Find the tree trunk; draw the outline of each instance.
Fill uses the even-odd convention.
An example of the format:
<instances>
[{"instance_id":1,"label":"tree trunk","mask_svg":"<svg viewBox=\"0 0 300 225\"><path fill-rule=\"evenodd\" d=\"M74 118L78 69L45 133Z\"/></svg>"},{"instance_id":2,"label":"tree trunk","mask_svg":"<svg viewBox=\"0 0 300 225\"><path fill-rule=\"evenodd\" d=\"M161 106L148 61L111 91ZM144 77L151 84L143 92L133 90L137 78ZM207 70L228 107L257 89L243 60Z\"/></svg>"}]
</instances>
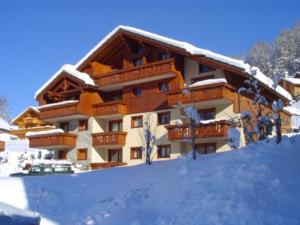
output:
<instances>
[{"instance_id":1,"label":"tree trunk","mask_svg":"<svg viewBox=\"0 0 300 225\"><path fill-rule=\"evenodd\" d=\"M191 120L191 133L192 149L193 159L196 159L196 146L195 142L196 136L195 138L196 134L196 125L194 120Z\"/></svg>"},{"instance_id":2,"label":"tree trunk","mask_svg":"<svg viewBox=\"0 0 300 225\"><path fill-rule=\"evenodd\" d=\"M280 111L278 114L278 118L275 120L276 132L276 136L277 134L276 139L276 144L279 144L281 141L282 136L281 131L281 120Z\"/></svg>"}]
</instances>

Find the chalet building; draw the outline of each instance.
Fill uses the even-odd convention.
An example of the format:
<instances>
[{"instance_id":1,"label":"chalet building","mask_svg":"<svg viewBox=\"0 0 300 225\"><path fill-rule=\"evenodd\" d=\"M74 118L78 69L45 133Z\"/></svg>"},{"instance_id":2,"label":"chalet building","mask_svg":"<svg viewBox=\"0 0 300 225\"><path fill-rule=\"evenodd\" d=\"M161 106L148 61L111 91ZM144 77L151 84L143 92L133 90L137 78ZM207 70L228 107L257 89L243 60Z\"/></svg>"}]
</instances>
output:
<instances>
[{"instance_id":1,"label":"chalet building","mask_svg":"<svg viewBox=\"0 0 300 225\"><path fill-rule=\"evenodd\" d=\"M232 118L238 118L240 112L247 110L255 114L256 110L252 103L251 96L240 95L237 91L250 76L255 77L263 88L266 97L273 100L280 98L287 104L291 99L291 95L279 86L275 90L271 80L264 75L256 68L252 68L242 61L234 59L199 48L185 42L178 41L138 29L125 26L118 26L101 41L74 66L66 64L50 78L37 92L35 97L39 104L40 118L47 123L53 123L57 130L29 133L30 147L57 150L57 159L65 159L95 168L127 164L131 165L144 162L145 155L143 151L145 146L143 126L151 124L151 131L155 137L153 150L151 156L152 160L162 160L176 158L181 154L188 152L191 148L185 141L191 137L190 126L183 109L191 105L195 105L202 119L201 126L196 127L196 136L197 148L200 153L210 153L230 150L228 144L228 130L232 125ZM289 129L290 114L286 111L280 116L288 122L282 126L284 130Z\"/></svg>"},{"instance_id":2,"label":"chalet building","mask_svg":"<svg viewBox=\"0 0 300 225\"><path fill-rule=\"evenodd\" d=\"M295 74L294 77L287 77L280 80L280 85L284 88L291 94L294 99L299 99L300 95L300 74L299 72Z\"/></svg>"},{"instance_id":3,"label":"chalet building","mask_svg":"<svg viewBox=\"0 0 300 225\"><path fill-rule=\"evenodd\" d=\"M40 112L38 108L31 106L27 108L17 116L11 121L11 124L15 126L16 128L11 130L11 134L16 136L20 139L25 139L26 135L26 133L31 132L35 132L49 130L56 128L50 123L42 121L40 117Z\"/></svg>"}]
</instances>

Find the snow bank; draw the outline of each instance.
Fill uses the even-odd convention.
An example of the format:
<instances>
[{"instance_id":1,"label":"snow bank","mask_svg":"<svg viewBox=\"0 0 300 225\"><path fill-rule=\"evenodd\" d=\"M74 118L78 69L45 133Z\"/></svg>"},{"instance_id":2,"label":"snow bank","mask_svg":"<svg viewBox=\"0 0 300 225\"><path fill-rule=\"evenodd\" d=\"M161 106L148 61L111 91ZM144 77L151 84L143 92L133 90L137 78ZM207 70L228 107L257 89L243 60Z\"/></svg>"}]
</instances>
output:
<instances>
[{"instance_id":1,"label":"snow bank","mask_svg":"<svg viewBox=\"0 0 300 225\"><path fill-rule=\"evenodd\" d=\"M38 200L39 204L38 210L42 217L41 225L43 225L45 217L58 224L71 225L75 224L84 225L88 224L101 225L187 225L198 225L225 224L238 225L242 224L285 225L298 225L300 220L299 208L300 194L299 190L300 182L300 166L299 162L300 152L297 147L300 143L300 136L284 136L282 143L276 146L274 138L268 142L262 141L248 146L242 149L218 154L198 155L197 160L193 160L190 155L174 160L159 162L154 162L151 166L143 165L95 171L80 174L39 177L7 178L0 178L0 201L21 208L34 209ZM21 204L25 195L27 204Z\"/></svg>"},{"instance_id":2,"label":"snow bank","mask_svg":"<svg viewBox=\"0 0 300 225\"><path fill-rule=\"evenodd\" d=\"M77 100L66 100L68 101L63 101L55 103L48 104L40 106L37 108L40 109L50 108L52 107L66 105L80 102Z\"/></svg>"},{"instance_id":3,"label":"snow bank","mask_svg":"<svg viewBox=\"0 0 300 225\"><path fill-rule=\"evenodd\" d=\"M86 73L81 72L77 70L76 69L73 65L72 65L67 64L63 65L61 69L56 72L40 89L39 88L35 94L35 100L39 94L45 89L60 75L64 72L82 81L87 85L96 86L96 85L93 79Z\"/></svg>"},{"instance_id":4,"label":"snow bank","mask_svg":"<svg viewBox=\"0 0 300 225\"><path fill-rule=\"evenodd\" d=\"M34 132L30 132L26 133L26 137L31 137L43 135L53 134L64 133L64 130L60 129L55 129L51 130L42 131Z\"/></svg>"},{"instance_id":5,"label":"snow bank","mask_svg":"<svg viewBox=\"0 0 300 225\"><path fill-rule=\"evenodd\" d=\"M227 80L223 78L218 78L220 79L209 79L201 81L196 82L188 86L189 87L195 87L207 85L212 84L227 83Z\"/></svg>"}]
</instances>

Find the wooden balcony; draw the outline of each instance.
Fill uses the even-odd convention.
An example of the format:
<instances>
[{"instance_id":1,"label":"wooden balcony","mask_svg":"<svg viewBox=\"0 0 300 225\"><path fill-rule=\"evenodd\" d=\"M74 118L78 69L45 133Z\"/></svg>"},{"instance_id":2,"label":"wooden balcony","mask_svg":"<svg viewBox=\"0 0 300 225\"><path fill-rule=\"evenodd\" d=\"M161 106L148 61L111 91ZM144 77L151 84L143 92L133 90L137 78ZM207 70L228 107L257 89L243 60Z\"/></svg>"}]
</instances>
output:
<instances>
[{"instance_id":1,"label":"wooden balcony","mask_svg":"<svg viewBox=\"0 0 300 225\"><path fill-rule=\"evenodd\" d=\"M41 118L43 120L54 120L58 118L65 117L76 116L83 117L89 114L86 107L85 107L79 102L71 102L73 103L69 103L56 105L51 106L51 104L49 104L49 106L39 107Z\"/></svg>"},{"instance_id":2,"label":"wooden balcony","mask_svg":"<svg viewBox=\"0 0 300 225\"><path fill-rule=\"evenodd\" d=\"M215 100L223 100L233 102L234 100L234 91L232 87L226 83L221 83L217 84L213 84L202 86L190 88L182 89L183 90L173 91L168 93L168 105L173 106L180 102L183 104L188 104L198 102L208 101Z\"/></svg>"},{"instance_id":3,"label":"wooden balcony","mask_svg":"<svg viewBox=\"0 0 300 225\"><path fill-rule=\"evenodd\" d=\"M230 121L222 120L224 121L219 121L207 124L205 124L197 125L196 130L196 138L227 138L227 132L231 125ZM182 141L187 139L191 139L192 135L191 136L191 131L190 124L184 124L180 125L172 125L166 126L166 127L168 131L168 139L171 141Z\"/></svg>"},{"instance_id":4,"label":"wooden balcony","mask_svg":"<svg viewBox=\"0 0 300 225\"><path fill-rule=\"evenodd\" d=\"M127 165L127 163L121 162L105 162L101 163L91 163L90 165L92 170L93 169L97 169L110 168L114 167L123 166Z\"/></svg>"},{"instance_id":5,"label":"wooden balcony","mask_svg":"<svg viewBox=\"0 0 300 225\"><path fill-rule=\"evenodd\" d=\"M113 102L109 102L97 104L93 105L94 111L94 115L103 117L119 115L126 115L127 113L127 105L124 103L120 101L111 101Z\"/></svg>"},{"instance_id":6,"label":"wooden balcony","mask_svg":"<svg viewBox=\"0 0 300 225\"><path fill-rule=\"evenodd\" d=\"M103 133L98 133L92 134L92 145L98 147L102 147L117 146L121 146L125 145L127 132L101 132Z\"/></svg>"},{"instance_id":7,"label":"wooden balcony","mask_svg":"<svg viewBox=\"0 0 300 225\"><path fill-rule=\"evenodd\" d=\"M4 141L0 141L0 151L4 151L5 149L5 142Z\"/></svg>"},{"instance_id":8,"label":"wooden balcony","mask_svg":"<svg viewBox=\"0 0 300 225\"><path fill-rule=\"evenodd\" d=\"M67 149L73 148L77 145L76 144L77 135L73 134L65 133L58 133L54 134L46 134L34 136L30 136L29 139L29 146L32 148L39 148L52 150Z\"/></svg>"},{"instance_id":9,"label":"wooden balcony","mask_svg":"<svg viewBox=\"0 0 300 225\"><path fill-rule=\"evenodd\" d=\"M177 72L175 68L173 59L168 59L170 60L165 60L157 62L150 63L143 65L138 66L131 68L119 70L107 73L96 75L94 78L101 89L108 90L114 87L123 87L121 86L150 81L169 77L176 76Z\"/></svg>"}]
</instances>

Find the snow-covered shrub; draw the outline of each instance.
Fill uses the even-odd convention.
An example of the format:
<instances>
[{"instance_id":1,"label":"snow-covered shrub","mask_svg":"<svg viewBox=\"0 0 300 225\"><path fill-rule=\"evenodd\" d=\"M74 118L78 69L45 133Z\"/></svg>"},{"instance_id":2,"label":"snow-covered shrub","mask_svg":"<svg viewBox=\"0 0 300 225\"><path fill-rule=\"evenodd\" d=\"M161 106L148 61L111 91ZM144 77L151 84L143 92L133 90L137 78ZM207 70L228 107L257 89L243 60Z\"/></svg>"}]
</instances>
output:
<instances>
[{"instance_id":1,"label":"snow-covered shrub","mask_svg":"<svg viewBox=\"0 0 300 225\"><path fill-rule=\"evenodd\" d=\"M228 131L229 141L228 139L228 144L231 148L236 149L240 146L240 133L238 129L234 128L230 128Z\"/></svg>"}]
</instances>

